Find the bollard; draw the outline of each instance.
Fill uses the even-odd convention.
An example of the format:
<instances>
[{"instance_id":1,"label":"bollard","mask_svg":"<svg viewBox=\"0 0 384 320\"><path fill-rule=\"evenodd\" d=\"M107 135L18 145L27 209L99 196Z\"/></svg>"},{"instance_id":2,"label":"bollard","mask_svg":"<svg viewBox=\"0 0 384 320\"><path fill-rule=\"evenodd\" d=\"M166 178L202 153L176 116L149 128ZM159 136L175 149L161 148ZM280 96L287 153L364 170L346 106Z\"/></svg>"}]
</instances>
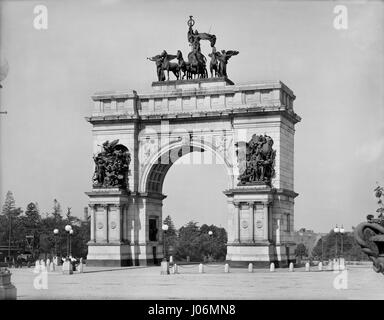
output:
<instances>
[{"instance_id":1,"label":"bollard","mask_svg":"<svg viewBox=\"0 0 384 320\"><path fill-rule=\"evenodd\" d=\"M199 273L204 273L204 268L203 264L199 264Z\"/></svg>"},{"instance_id":2,"label":"bollard","mask_svg":"<svg viewBox=\"0 0 384 320\"><path fill-rule=\"evenodd\" d=\"M166 275L170 274L169 266L168 261L164 260L161 263L161 275Z\"/></svg>"},{"instance_id":3,"label":"bollard","mask_svg":"<svg viewBox=\"0 0 384 320\"><path fill-rule=\"evenodd\" d=\"M327 270L331 270L329 271L333 270L333 262L331 261L329 261L327 268Z\"/></svg>"},{"instance_id":4,"label":"bollard","mask_svg":"<svg viewBox=\"0 0 384 320\"><path fill-rule=\"evenodd\" d=\"M84 271L84 267L83 258L80 258L80 261L78 269L79 269L79 273L83 273Z\"/></svg>"},{"instance_id":5,"label":"bollard","mask_svg":"<svg viewBox=\"0 0 384 320\"><path fill-rule=\"evenodd\" d=\"M169 261L170 264L174 263L173 262L173 256L170 256Z\"/></svg>"},{"instance_id":6,"label":"bollard","mask_svg":"<svg viewBox=\"0 0 384 320\"><path fill-rule=\"evenodd\" d=\"M338 258L337 260L336 258L333 262L333 271L339 271L340 267Z\"/></svg>"},{"instance_id":7,"label":"bollard","mask_svg":"<svg viewBox=\"0 0 384 320\"><path fill-rule=\"evenodd\" d=\"M230 271L229 265L227 262L224 267L224 271L225 273L229 273Z\"/></svg>"},{"instance_id":8,"label":"bollard","mask_svg":"<svg viewBox=\"0 0 384 320\"><path fill-rule=\"evenodd\" d=\"M178 266L179 265L175 264L175 273L178 274L179 274Z\"/></svg>"},{"instance_id":9,"label":"bollard","mask_svg":"<svg viewBox=\"0 0 384 320\"><path fill-rule=\"evenodd\" d=\"M342 271L345 270L345 259L344 258L340 258L340 268L338 268Z\"/></svg>"},{"instance_id":10,"label":"bollard","mask_svg":"<svg viewBox=\"0 0 384 320\"><path fill-rule=\"evenodd\" d=\"M50 272L54 272L55 270L55 266L53 262L53 260L49 265L49 270Z\"/></svg>"},{"instance_id":11,"label":"bollard","mask_svg":"<svg viewBox=\"0 0 384 320\"><path fill-rule=\"evenodd\" d=\"M63 262L62 268L62 272L63 274L67 274L69 275L73 274L73 270L72 266L71 261L67 260Z\"/></svg>"},{"instance_id":12,"label":"bollard","mask_svg":"<svg viewBox=\"0 0 384 320\"><path fill-rule=\"evenodd\" d=\"M253 272L253 264L251 263L249 263L248 268L248 272L251 273Z\"/></svg>"},{"instance_id":13,"label":"bollard","mask_svg":"<svg viewBox=\"0 0 384 320\"><path fill-rule=\"evenodd\" d=\"M34 273L39 273L40 271L40 264L38 260L36 260L35 263Z\"/></svg>"},{"instance_id":14,"label":"bollard","mask_svg":"<svg viewBox=\"0 0 384 320\"><path fill-rule=\"evenodd\" d=\"M290 262L289 267L289 271L292 272L294 271L294 266L292 262Z\"/></svg>"},{"instance_id":15,"label":"bollard","mask_svg":"<svg viewBox=\"0 0 384 320\"><path fill-rule=\"evenodd\" d=\"M48 270L49 267L51 262L49 258L46 260L46 266Z\"/></svg>"},{"instance_id":16,"label":"bollard","mask_svg":"<svg viewBox=\"0 0 384 320\"><path fill-rule=\"evenodd\" d=\"M310 271L310 264L307 262L305 265L305 271L308 272Z\"/></svg>"},{"instance_id":17,"label":"bollard","mask_svg":"<svg viewBox=\"0 0 384 320\"><path fill-rule=\"evenodd\" d=\"M322 262L319 262L318 266L318 270L321 271L322 271L323 267L323 266Z\"/></svg>"},{"instance_id":18,"label":"bollard","mask_svg":"<svg viewBox=\"0 0 384 320\"><path fill-rule=\"evenodd\" d=\"M274 272L275 270L275 264L272 262L270 265L270 272Z\"/></svg>"}]
</instances>

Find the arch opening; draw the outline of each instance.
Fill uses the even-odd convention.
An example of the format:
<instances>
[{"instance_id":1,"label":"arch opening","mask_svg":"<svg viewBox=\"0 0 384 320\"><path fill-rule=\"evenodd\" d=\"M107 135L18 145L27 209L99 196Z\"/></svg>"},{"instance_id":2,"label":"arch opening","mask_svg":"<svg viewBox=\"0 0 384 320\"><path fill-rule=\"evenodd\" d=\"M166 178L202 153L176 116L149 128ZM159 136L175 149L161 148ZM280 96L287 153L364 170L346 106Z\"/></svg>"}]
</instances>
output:
<instances>
[{"instance_id":1,"label":"arch opening","mask_svg":"<svg viewBox=\"0 0 384 320\"><path fill-rule=\"evenodd\" d=\"M218 160L218 164L224 164L225 170L224 174L227 174L228 180L228 188L233 187L233 177L234 175L232 167L213 146L203 143L193 141L189 144L181 143L182 142L171 144L163 148L150 158L145 167L141 179L140 188L142 192L149 193L154 193L163 194L163 186L166 175L169 170L175 163L177 161L186 155L195 152L203 152L208 151L214 155L213 160ZM204 165L208 163L200 163Z\"/></svg>"}]
</instances>

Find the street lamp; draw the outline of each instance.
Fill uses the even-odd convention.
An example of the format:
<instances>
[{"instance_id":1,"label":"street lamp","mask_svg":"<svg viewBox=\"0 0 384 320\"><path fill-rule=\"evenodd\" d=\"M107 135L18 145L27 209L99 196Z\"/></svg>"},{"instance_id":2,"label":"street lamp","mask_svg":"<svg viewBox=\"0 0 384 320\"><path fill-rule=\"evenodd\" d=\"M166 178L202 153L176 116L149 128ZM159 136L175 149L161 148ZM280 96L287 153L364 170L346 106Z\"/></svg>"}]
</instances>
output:
<instances>
[{"instance_id":1,"label":"street lamp","mask_svg":"<svg viewBox=\"0 0 384 320\"><path fill-rule=\"evenodd\" d=\"M69 257L70 253L70 236L72 228L70 225L66 225L65 228L64 228L67 233L67 257ZM72 232L73 234L73 231Z\"/></svg>"},{"instance_id":2,"label":"street lamp","mask_svg":"<svg viewBox=\"0 0 384 320\"><path fill-rule=\"evenodd\" d=\"M166 238L166 233L169 227L167 226L169 225L164 224L162 225L163 235L163 261L167 262L166 254L166 250L165 252L166 248L165 244Z\"/></svg>"},{"instance_id":3,"label":"street lamp","mask_svg":"<svg viewBox=\"0 0 384 320\"><path fill-rule=\"evenodd\" d=\"M336 224L336 228L335 226L334 231L336 235L336 243L335 241L336 247L336 257L338 260L339 268L340 270L340 255L338 253L338 249L337 240L339 232L341 234L345 233L344 232L344 228L342 227L338 227Z\"/></svg>"},{"instance_id":4,"label":"street lamp","mask_svg":"<svg viewBox=\"0 0 384 320\"><path fill-rule=\"evenodd\" d=\"M57 239L59 232L60 231L56 228L53 230L55 242L55 256L57 257L58 252L56 251L58 251L57 248Z\"/></svg>"},{"instance_id":5,"label":"street lamp","mask_svg":"<svg viewBox=\"0 0 384 320\"><path fill-rule=\"evenodd\" d=\"M343 257L343 235L345 231L345 230L342 225L340 229L339 229L341 240L341 257Z\"/></svg>"},{"instance_id":6,"label":"street lamp","mask_svg":"<svg viewBox=\"0 0 384 320\"><path fill-rule=\"evenodd\" d=\"M212 259L212 239L213 231L209 230L208 233L208 234L210 238L210 253Z\"/></svg>"},{"instance_id":7,"label":"street lamp","mask_svg":"<svg viewBox=\"0 0 384 320\"><path fill-rule=\"evenodd\" d=\"M74 232L72 228L69 232L69 255L72 256L72 251L71 240L71 236L72 236Z\"/></svg>"}]
</instances>

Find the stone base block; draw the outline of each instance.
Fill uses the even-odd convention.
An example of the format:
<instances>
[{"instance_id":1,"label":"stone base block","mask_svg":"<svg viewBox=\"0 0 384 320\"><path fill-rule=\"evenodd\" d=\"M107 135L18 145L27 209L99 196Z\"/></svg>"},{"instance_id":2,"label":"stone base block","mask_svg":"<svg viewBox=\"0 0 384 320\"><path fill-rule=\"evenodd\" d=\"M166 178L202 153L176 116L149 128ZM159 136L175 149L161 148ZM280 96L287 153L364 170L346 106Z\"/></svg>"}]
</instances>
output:
<instances>
[{"instance_id":1,"label":"stone base block","mask_svg":"<svg viewBox=\"0 0 384 320\"><path fill-rule=\"evenodd\" d=\"M7 284L9 285L0 286L0 300L16 300L17 298L17 290L15 286L11 284Z\"/></svg>"},{"instance_id":2,"label":"stone base block","mask_svg":"<svg viewBox=\"0 0 384 320\"><path fill-rule=\"evenodd\" d=\"M275 267L288 267L290 262L294 261L294 257L289 254L284 246L266 245L259 244L242 246L241 243L237 245L227 245L227 251L226 262L232 267L248 267L249 263L253 264L254 268L268 268L272 262L275 264Z\"/></svg>"},{"instance_id":3,"label":"stone base block","mask_svg":"<svg viewBox=\"0 0 384 320\"><path fill-rule=\"evenodd\" d=\"M62 266L62 273L65 274L73 274L73 269L72 265L69 261L65 261Z\"/></svg>"},{"instance_id":4,"label":"stone base block","mask_svg":"<svg viewBox=\"0 0 384 320\"><path fill-rule=\"evenodd\" d=\"M154 260L153 256L147 246L143 245L114 244L88 243L87 267L114 267L137 266L159 265L161 261L159 258Z\"/></svg>"}]
</instances>

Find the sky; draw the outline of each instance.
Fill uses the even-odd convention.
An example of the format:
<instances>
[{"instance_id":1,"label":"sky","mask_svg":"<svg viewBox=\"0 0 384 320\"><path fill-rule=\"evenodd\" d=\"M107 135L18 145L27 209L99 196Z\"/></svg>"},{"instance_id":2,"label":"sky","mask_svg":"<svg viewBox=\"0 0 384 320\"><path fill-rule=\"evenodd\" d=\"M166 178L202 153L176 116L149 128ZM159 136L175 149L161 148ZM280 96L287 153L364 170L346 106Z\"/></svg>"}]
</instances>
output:
<instances>
[{"instance_id":1,"label":"sky","mask_svg":"<svg viewBox=\"0 0 384 320\"><path fill-rule=\"evenodd\" d=\"M138 92L149 92L156 77L154 64L145 59L166 50L170 53L182 50L185 56L189 50L186 37L188 17L193 14L198 32L210 32L217 36L216 48L241 51L228 64L228 76L236 85L267 80L280 80L293 90L297 98L294 103L294 110L303 120L296 125L295 144L295 190L299 195L295 201L295 227L327 232L337 224L343 224L347 230L364 220L367 214L374 213L377 207L373 193L377 181L384 185L384 36L384 4L380 1L360 2L318 1L134 1L105 0L79 1L36 1L20 0L16 1L0 1L0 65L8 62L9 72L0 91L0 110L8 113L0 115L0 204L9 189L13 192L17 205L23 208L31 201L38 202L41 212L50 212L55 197L64 208L71 207L73 214L81 217L88 200L85 192L90 190L93 167L91 125L83 119L92 113L92 94L99 91L134 89ZM171 168L166 177L163 190L167 197L164 201L163 215L170 214L178 227L190 220L226 227L226 199L222 192L228 186L223 165L179 165ZM35 5L45 5L48 10L48 29L35 29ZM347 7L348 29L337 29L334 25L336 4ZM203 43L202 52L209 54L209 43Z\"/></svg>"}]
</instances>

